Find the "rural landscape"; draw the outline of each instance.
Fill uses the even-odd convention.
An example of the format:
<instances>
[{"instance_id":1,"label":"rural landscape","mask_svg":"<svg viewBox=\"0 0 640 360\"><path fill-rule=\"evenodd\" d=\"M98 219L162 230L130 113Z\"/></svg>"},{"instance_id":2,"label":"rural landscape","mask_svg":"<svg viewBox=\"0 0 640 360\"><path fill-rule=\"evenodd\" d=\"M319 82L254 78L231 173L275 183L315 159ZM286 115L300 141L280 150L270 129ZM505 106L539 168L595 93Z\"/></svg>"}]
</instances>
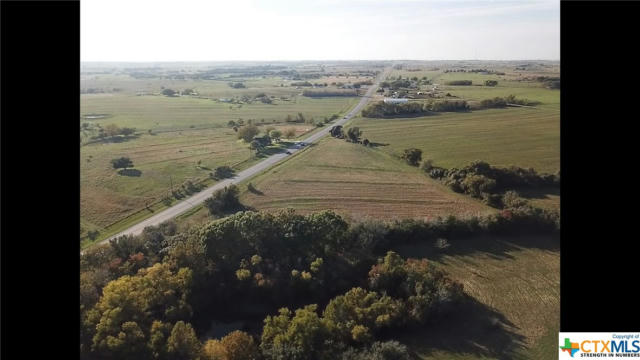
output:
<instances>
[{"instance_id":1,"label":"rural landscape","mask_svg":"<svg viewBox=\"0 0 640 360\"><path fill-rule=\"evenodd\" d=\"M558 61L294 61L290 62L167 63L154 64L84 63L81 70L80 167L80 236L81 356L91 359L554 359L559 325L560 74Z\"/></svg>"},{"instance_id":2,"label":"rural landscape","mask_svg":"<svg viewBox=\"0 0 640 360\"><path fill-rule=\"evenodd\" d=\"M79 91L79 354L85 360L557 360L560 349L574 351L572 339L560 344L560 278L561 189L560 132L561 87L559 2L554 0L324 0L320 1L260 0L158 2L149 0L83 0L81 11Z\"/></svg>"}]
</instances>

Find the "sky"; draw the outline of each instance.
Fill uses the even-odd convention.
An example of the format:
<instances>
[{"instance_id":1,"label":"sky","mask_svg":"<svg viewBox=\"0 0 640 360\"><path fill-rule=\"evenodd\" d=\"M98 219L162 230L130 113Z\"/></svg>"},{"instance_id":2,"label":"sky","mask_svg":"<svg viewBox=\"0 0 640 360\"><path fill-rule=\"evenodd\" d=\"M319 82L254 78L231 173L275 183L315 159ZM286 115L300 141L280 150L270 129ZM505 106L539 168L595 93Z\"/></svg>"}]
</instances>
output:
<instances>
[{"instance_id":1,"label":"sky","mask_svg":"<svg viewBox=\"0 0 640 360\"><path fill-rule=\"evenodd\" d=\"M560 0L245 0L81 0L81 61L161 62L166 61L268 61L291 60L560 60Z\"/></svg>"}]
</instances>

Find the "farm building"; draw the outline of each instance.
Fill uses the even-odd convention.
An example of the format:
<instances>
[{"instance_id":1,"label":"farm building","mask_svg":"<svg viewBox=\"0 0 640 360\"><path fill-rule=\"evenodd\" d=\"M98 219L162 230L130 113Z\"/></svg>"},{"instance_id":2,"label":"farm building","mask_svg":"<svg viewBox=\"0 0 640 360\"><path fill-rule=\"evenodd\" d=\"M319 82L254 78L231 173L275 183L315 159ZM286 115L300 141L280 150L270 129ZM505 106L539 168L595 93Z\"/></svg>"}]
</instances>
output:
<instances>
[{"instance_id":1,"label":"farm building","mask_svg":"<svg viewBox=\"0 0 640 360\"><path fill-rule=\"evenodd\" d=\"M406 98L385 98L384 101L384 103L407 103L408 101L408 99Z\"/></svg>"}]
</instances>

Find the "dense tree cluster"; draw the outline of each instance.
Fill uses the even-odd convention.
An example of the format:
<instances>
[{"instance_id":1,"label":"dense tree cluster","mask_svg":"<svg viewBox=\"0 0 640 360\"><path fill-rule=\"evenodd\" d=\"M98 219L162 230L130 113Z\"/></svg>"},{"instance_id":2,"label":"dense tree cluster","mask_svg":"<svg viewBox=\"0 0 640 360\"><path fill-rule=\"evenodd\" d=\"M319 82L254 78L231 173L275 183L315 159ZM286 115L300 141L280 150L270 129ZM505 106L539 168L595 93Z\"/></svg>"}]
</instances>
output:
<instances>
[{"instance_id":1,"label":"dense tree cluster","mask_svg":"<svg viewBox=\"0 0 640 360\"><path fill-rule=\"evenodd\" d=\"M409 149L405 149L402 155L402 158L410 165L414 166L418 166L422 158L422 150L415 148L411 148Z\"/></svg>"},{"instance_id":2,"label":"dense tree cluster","mask_svg":"<svg viewBox=\"0 0 640 360\"><path fill-rule=\"evenodd\" d=\"M248 143L250 143L259 132L260 132L257 126L250 124L251 125L246 125L239 128L237 135L238 139L241 139Z\"/></svg>"},{"instance_id":3,"label":"dense tree cluster","mask_svg":"<svg viewBox=\"0 0 640 360\"><path fill-rule=\"evenodd\" d=\"M212 197L205 200L204 205L209 211L212 216L220 216L233 211L241 210L242 206L238 198L239 190L236 185L233 184L228 187L215 191Z\"/></svg>"},{"instance_id":4,"label":"dense tree cluster","mask_svg":"<svg viewBox=\"0 0 640 360\"><path fill-rule=\"evenodd\" d=\"M294 86L299 87L297 86L304 87L309 87L313 86L313 84L307 81L303 81L305 82L293 82L289 85L292 86Z\"/></svg>"},{"instance_id":5,"label":"dense tree cluster","mask_svg":"<svg viewBox=\"0 0 640 360\"><path fill-rule=\"evenodd\" d=\"M233 88L237 89L242 88L246 88L246 86L241 82L229 82L228 85Z\"/></svg>"},{"instance_id":6,"label":"dense tree cluster","mask_svg":"<svg viewBox=\"0 0 640 360\"><path fill-rule=\"evenodd\" d=\"M431 100L426 102L386 103L382 101L372 104L362 110L362 117L378 118L408 115L414 115L421 114L426 115L432 112L469 111L469 106L465 100L453 100L437 101Z\"/></svg>"},{"instance_id":7,"label":"dense tree cluster","mask_svg":"<svg viewBox=\"0 0 640 360\"><path fill-rule=\"evenodd\" d=\"M525 205L513 199L515 195L511 192L506 199L501 194L510 190L546 187L558 187L560 180L559 172L555 174L539 174L532 168L526 169L514 166L506 168L494 167L483 161L474 161L469 165L460 169L455 168L445 169L430 165L422 167L433 178L441 180L454 191L464 193L483 200L490 206L499 207L510 207L516 204Z\"/></svg>"},{"instance_id":8,"label":"dense tree cluster","mask_svg":"<svg viewBox=\"0 0 640 360\"><path fill-rule=\"evenodd\" d=\"M445 82L446 85L461 86L467 86L472 85L472 80L451 80L453 81L449 81Z\"/></svg>"},{"instance_id":9,"label":"dense tree cluster","mask_svg":"<svg viewBox=\"0 0 640 360\"><path fill-rule=\"evenodd\" d=\"M234 171L231 167L227 166L218 166L211 175L212 177L213 178L218 180L233 177L234 175Z\"/></svg>"},{"instance_id":10,"label":"dense tree cluster","mask_svg":"<svg viewBox=\"0 0 640 360\"><path fill-rule=\"evenodd\" d=\"M554 77L538 76L540 77L536 77L536 81L544 83L544 86L550 89L560 89L560 78L558 77Z\"/></svg>"},{"instance_id":11,"label":"dense tree cluster","mask_svg":"<svg viewBox=\"0 0 640 360\"><path fill-rule=\"evenodd\" d=\"M88 249L81 255L80 299L81 321L81 358L86 359L401 359L407 359L407 348L395 342L379 342L379 331L432 321L441 321L441 315L455 308L457 302L463 300L462 287L431 263L404 259L389 250L393 246L415 242L431 242L444 237L453 241L468 236L529 231L547 233L558 230L558 219L524 208L514 208L497 214L465 219L451 217L429 221L404 220L391 223L369 222L349 224L336 214L328 211L302 216L290 211L277 213L243 212L179 232L173 222L146 228L141 235L120 237L106 245ZM203 338L213 320L246 319L257 324L264 318L264 326L247 332L235 331L220 339Z\"/></svg>"},{"instance_id":12,"label":"dense tree cluster","mask_svg":"<svg viewBox=\"0 0 640 360\"><path fill-rule=\"evenodd\" d=\"M304 90L302 93L303 96L310 97L342 97L357 96L356 91L342 90Z\"/></svg>"},{"instance_id":13,"label":"dense tree cluster","mask_svg":"<svg viewBox=\"0 0 640 360\"><path fill-rule=\"evenodd\" d=\"M492 99L485 99L480 102L480 106L483 108L503 108L510 104L529 106L539 105L539 102L526 99L518 99L513 95L509 95L503 98L501 97L496 97Z\"/></svg>"}]
</instances>

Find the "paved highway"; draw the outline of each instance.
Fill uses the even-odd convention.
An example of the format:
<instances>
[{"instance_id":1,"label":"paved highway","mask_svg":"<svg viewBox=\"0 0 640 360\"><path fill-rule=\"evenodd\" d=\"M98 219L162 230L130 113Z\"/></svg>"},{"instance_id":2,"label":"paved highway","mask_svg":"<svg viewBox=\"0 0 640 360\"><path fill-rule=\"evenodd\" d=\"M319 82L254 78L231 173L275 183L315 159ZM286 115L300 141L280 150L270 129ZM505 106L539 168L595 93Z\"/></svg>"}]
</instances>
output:
<instances>
[{"instance_id":1,"label":"paved highway","mask_svg":"<svg viewBox=\"0 0 640 360\"><path fill-rule=\"evenodd\" d=\"M112 239L125 235L137 235L141 233L145 227L158 225L177 216L202 203L216 191L232 184L241 182L270 168L287 157L294 156L294 154L303 148L293 146L287 150L292 154L290 155L284 152L272 155L257 164L238 173L233 178L225 179L161 212L138 223L119 233L99 242L104 243ZM374 84L370 86L365 94L354 108L346 115L331 125L343 125L353 117L358 114L367 103L375 92L380 82L385 79L391 68L389 67L377 78ZM331 126L325 126L323 129L301 141L305 143L311 143L315 142L329 133Z\"/></svg>"}]
</instances>

